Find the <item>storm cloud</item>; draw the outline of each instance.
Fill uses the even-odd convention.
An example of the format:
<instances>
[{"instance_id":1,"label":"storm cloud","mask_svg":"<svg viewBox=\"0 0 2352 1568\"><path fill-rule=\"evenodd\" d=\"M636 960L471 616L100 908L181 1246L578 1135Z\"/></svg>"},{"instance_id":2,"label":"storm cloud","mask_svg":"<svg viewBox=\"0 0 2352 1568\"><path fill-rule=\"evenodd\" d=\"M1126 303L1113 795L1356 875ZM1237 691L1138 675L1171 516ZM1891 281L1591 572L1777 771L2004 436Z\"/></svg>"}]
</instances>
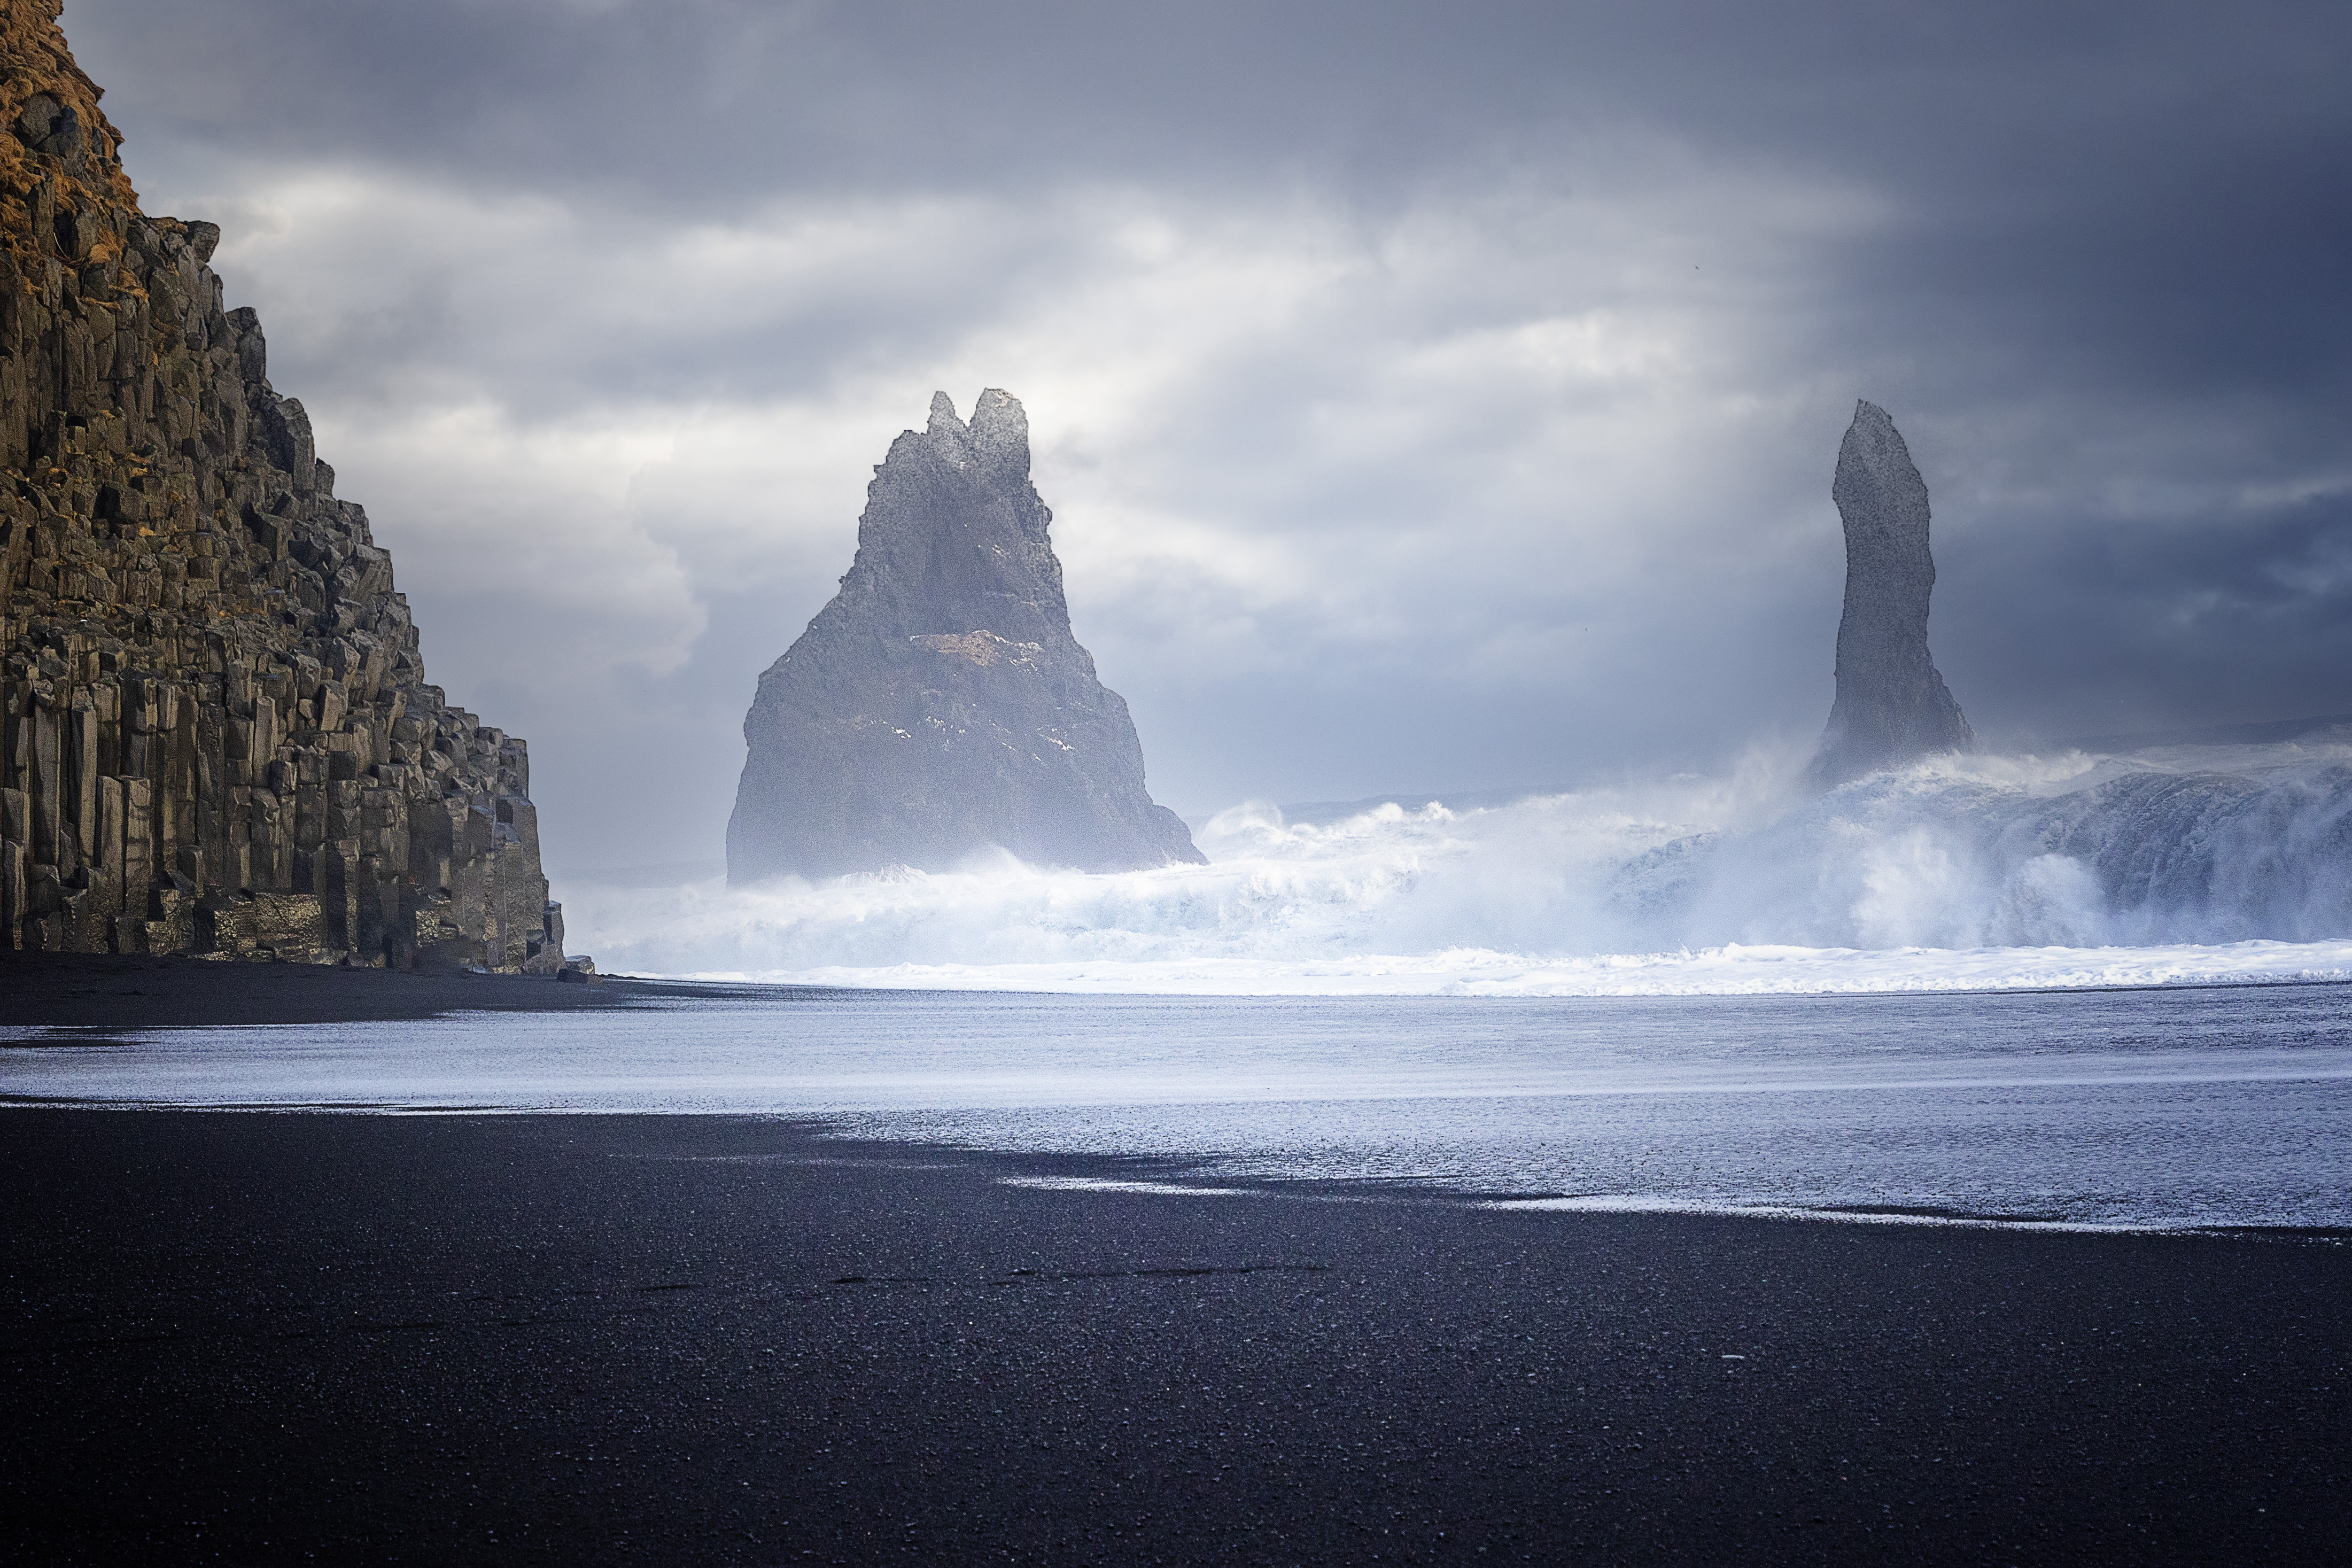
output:
<instances>
[{"instance_id":1,"label":"storm cloud","mask_svg":"<svg viewBox=\"0 0 2352 1568\"><path fill-rule=\"evenodd\" d=\"M1758 743L1808 743L1827 713L1842 562L1828 477L1855 397L1894 413L1936 499L1936 657L1979 731L1996 743L2352 710L2352 16L2322 5L971 5L467 0L323 7L284 0L68 0L67 33L107 98L148 210L219 221L230 300L261 310L276 385L309 406L342 494L366 504L416 609L432 678L491 721L530 738L551 865L562 868L716 857L752 686L846 569L869 468L938 389L1011 388L1027 404L1078 634L1135 712L1158 796L1195 817L1244 797L1345 799L1391 788L1478 789L1719 766Z\"/></svg>"}]
</instances>

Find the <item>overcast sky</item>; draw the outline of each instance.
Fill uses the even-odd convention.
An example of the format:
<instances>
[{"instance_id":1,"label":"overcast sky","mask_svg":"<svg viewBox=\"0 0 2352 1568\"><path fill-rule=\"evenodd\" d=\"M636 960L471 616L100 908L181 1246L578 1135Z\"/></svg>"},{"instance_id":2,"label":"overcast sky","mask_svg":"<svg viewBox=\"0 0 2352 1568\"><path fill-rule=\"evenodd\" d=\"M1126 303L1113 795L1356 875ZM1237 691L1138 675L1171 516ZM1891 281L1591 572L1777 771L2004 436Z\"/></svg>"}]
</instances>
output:
<instances>
[{"instance_id":1,"label":"overcast sky","mask_svg":"<svg viewBox=\"0 0 2352 1568\"><path fill-rule=\"evenodd\" d=\"M451 698L530 741L550 865L575 868L718 857L756 675L793 640L846 569L870 468L940 387L964 409L991 384L1024 400L1078 635L1135 712L1157 797L1194 817L1248 796L1291 802L1722 766L1758 742L1807 745L1826 716L1843 561L1830 470L1857 396L1885 405L1907 437L1935 500L1936 657L1979 732L1996 742L2352 710L2352 10L2340 5L1790 4L754 4L742 0L67 0L68 37L106 98L148 211L218 221L229 301L261 310L278 390L305 401L342 495L367 505Z\"/></svg>"}]
</instances>

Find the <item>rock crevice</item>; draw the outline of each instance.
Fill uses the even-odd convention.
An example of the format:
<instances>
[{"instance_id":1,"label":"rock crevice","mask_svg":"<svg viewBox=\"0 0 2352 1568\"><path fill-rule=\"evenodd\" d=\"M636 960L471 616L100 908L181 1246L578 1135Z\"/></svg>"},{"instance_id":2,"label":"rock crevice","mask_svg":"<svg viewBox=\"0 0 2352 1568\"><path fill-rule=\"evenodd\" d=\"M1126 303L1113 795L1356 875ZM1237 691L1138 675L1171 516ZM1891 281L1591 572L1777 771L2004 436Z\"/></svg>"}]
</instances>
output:
<instances>
[{"instance_id":1,"label":"rock crevice","mask_svg":"<svg viewBox=\"0 0 2352 1568\"><path fill-rule=\"evenodd\" d=\"M210 261L217 227L142 214L94 88L72 63L50 4L11 4L0 26L0 948L474 966L552 973L562 964L561 910L547 900L524 742L455 707L425 679L417 632L362 508L338 498L302 405L270 385L263 330L252 310L227 310Z\"/></svg>"},{"instance_id":2,"label":"rock crevice","mask_svg":"<svg viewBox=\"0 0 2352 1568\"><path fill-rule=\"evenodd\" d=\"M934 396L925 430L901 433L870 485L855 561L838 593L762 678L744 727L749 750L727 838L730 879L738 885L784 873L818 877L904 866L941 870L991 847L1035 863L1108 871L1202 859L1180 819L1149 798L1139 742L1124 700L1100 683L1092 658L1072 635L1060 566L1048 540L1051 515L1030 482L1026 413L1008 392L983 391L966 423L943 392Z\"/></svg>"}]
</instances>

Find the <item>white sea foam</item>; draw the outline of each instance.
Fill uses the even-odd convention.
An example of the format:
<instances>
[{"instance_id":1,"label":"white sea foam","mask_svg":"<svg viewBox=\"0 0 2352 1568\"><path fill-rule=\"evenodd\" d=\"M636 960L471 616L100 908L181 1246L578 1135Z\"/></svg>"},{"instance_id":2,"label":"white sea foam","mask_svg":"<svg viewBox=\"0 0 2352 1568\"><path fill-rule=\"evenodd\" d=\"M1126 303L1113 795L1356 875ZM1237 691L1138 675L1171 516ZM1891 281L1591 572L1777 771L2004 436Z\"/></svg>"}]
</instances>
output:
<instances>
[{"instance_id":1,"label":"white sea foam","mask_svg":"<svg viewBox=\"0 0 2352 1568\"><path fill-rule=\"evenodd\" d=\"M1186 1197L1253 1195L1254 1189L1226 1186L1211 1186L1156 1182L1084 1177L1018 1176L1000 1179L1004 1185L1045 1191L1108 1193Z\"/></svg>"},{"instance_id":2,"label":"white sea foam","mask_svg":"<svg viewBox=\"0 0 2352 1568\"><path fill-rule=\"evenodd\" d=\"M1550 961L1476 950L1419 955L1370 954L1320 963L1206 958L1164 962L830 966L794 971L706 974L704 978L860 987L1184 995L1349 995L1643 996L1847 994L2352 981L2352 942L2290 943L2256 942L2219 946L2182 945L2137 949L1856 950L1738 945L1674 953L1612 954Z\"/></svg>"},{"instance_id":3,"label":"white sea foam","mask_svg":"<svg viewBox=\"0 0 2352 1568\"><path fill-rule=\"evenodd\" d=\"M2289 745L2188 749L2135 756L1971 757L1920 766L1810 800L1788 788L1790 758L1759 755L1728 778L1690 777L1531 798L1497 809L1454 810L1441 802L1391 804L1337 822L1295 823L1257 802L1220 813L1198 837L1211 864L1097 876L982 858L954 872L879 874L730 889L718 880L664 889L562 887L576 948L623 972L844 985L1185 994L1696 994L2107 986L2352 979L2352 747Z\"/></svg>"}]
</instances>

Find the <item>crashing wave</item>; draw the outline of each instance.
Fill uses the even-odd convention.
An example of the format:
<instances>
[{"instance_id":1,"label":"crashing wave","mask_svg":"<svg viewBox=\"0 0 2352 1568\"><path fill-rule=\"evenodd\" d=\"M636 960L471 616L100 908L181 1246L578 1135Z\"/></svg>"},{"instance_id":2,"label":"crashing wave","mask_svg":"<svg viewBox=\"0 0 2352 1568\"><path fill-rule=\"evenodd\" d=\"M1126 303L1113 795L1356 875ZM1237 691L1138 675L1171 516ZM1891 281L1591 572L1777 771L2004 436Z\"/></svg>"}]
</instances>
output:
<instances>
[{"instance_id":1,"label":"crashing wave","mask_svg":"<svg viewBox=\"0 0 2352 1568\"><path fill-rule=\"evenodd\" d=\"M1536 797L1482 810L1394 802L1332 822L1292 822L1263 804L1228 809L1199 835L1211 864L1089 875L982 858L951 872L897 872L727 889L713 880L657 893L564 887L580 936L620 970L854 984L981 985L1090 990L1643 992L1881 989L2343 977L2352 963L2352 746L2282 744L2105 757L1969 757L1876 775L1809 800L1789 789L1787 759L1759 759L1728 779L1687 778Z\"/></svg>"},{"instance_id":2,"label":"crashing wave","mask_svg":"<svg viewBox=\"0 0 2352 1568\"><path fill-rule=\"evenodd\" d=\"M1627 863L1615 890L1617 906L1657 938L1692 943L1761 941L1865 947L2098 946L2319 941L2352 934L2352 763L2298 760L2295 765L2254 772L2135 770L2049 795L2031 783L1927 769L1863 780L1748 835L1717 834L1669 844Z\"/></svg>"}]
</instances>

